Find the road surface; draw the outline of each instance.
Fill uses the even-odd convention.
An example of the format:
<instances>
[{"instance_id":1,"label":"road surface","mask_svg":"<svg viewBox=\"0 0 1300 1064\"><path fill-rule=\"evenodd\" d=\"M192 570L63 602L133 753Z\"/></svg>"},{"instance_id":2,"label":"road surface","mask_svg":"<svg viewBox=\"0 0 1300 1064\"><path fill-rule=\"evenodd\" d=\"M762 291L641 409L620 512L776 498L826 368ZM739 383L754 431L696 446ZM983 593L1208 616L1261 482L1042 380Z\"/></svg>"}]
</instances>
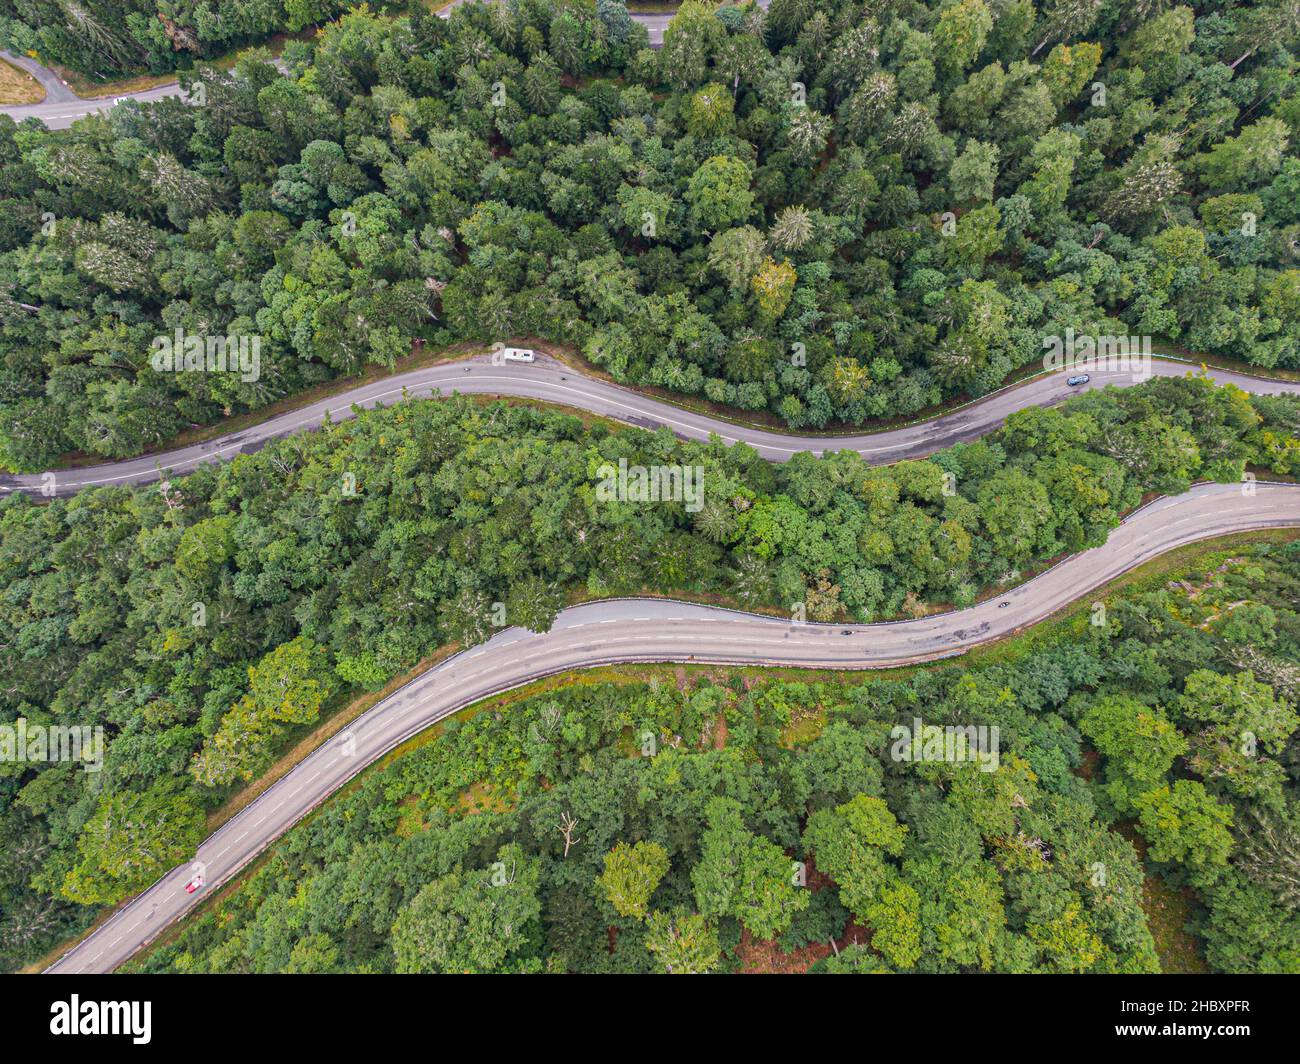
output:
<instances>
[{"instance_id":1,"label":"road surface","mask_svg":"<svg viewBox=\"0 0 1300 1064\"><path fill-rule=\"evenodd\" d=\"M195 870L189 863L171 871L48 969L57 973L99 973L111 971L246 865L266 846L368 764L419 731L474 702L550 674L608 663L665 661L857 669L915 663L950 656L1031 625L1106 582L1172 548L1218 534L1300 524L1300 485L1259 483L1253 495L1244 495L1242 485L1198 485L1182 496L1160 499L1131 515L1102 546L1071 557L1045 573L999 597L964 610L912 620L871 625L793 625L782 620L666 600L607 600L565 609L547 634L509 627L484 644L458 654L391 694L312 754L202 844L197 853L207 885L197 896L184 891Z\"/></svg>"},{"instance_id":2,"label":"road surface","mask_svg":"<svg viewBox=\"0 0 1300 1064\"><path fill-rule=\"evenodd\" d=\"M400 402L404 393L415 398L454 393L512 396L564 404L645 428L667 427L682 438L705 440L715 433L726 442L746 442L768 460L783 461L802 451L821 453L846 449L856 451L873 465L926 456L954 443L976 439L1000 425L1010 413L1030 405L1051 406L1081 391L1110 384L1125 386L1134 383L1129 372L1093 371L1089 384L1071 389L1065 372L1037 377L931 420L883 432L843 436L797 436L732 424L589 377L542 355L534 365L494 365L486 355L415 370L379 380L208 442L140 458L44 474L0 474L0 495L14 491L67 495L89 486L147 483L159 479L163 473L182 474L203 463L226 460L261 449L271 439L319 427L328 413L336 423L353 416L352 406L364 408ZM1258 393L1300 393L1300 383L1267 380L1229 371L1211 370L1212 379ZM1193 368L1185 363L1153 359L1150 368L1155 376L1183 376Z\"/></svg>"},{"instance_id":3,"label":"road surface","mask_svg":"<svg viewBox=\"0 0 1300 1064\"><path fill-rule=\"evenodd\" d=\"M111 971L246 865L265 847L367 765L409 737L473 702L557 672L609 663L663 661L861 669L921 662L947 657L1029 626L1131 568L1180 545L1224 533L1300 524L1300 486L1259 484L1254 495L1244 496L1240 485L1202 485L1177 498L1162 499L1130 516L1103 546L1076 556L1004 595L966 610L914 620L873 625L793 625L781 620L667 600L608 600L567 609L544 635L510 627L480 646L458 654L389 696L310 756L200 846L195 861L175 868L52 966L55 973ZM1037 378L931 421L886 432L842 437L800 437L735 426L589 378L548 359L531 366L495 366L485 357L444 364L385 379L213 441L155 456L56 473L53 487L60 495L98 484L141 483L260 449L270 439L320 426L328 410L336 421L352 416L352 409L440 392L507 395L567 404L647 428L665 425L682 437L747 442L771 460L785 460L798 451L856 450L874 464L924 456L953 443L982 436L1022 406L1056 404L1078 391L1064 385L1065 373ZM65 127L86 114L109 110L116 99L80 100L36 69L49 94L43 104L1 108L17 120L34 115L53 128ZM1300 385L1214 370L1214 378L1256 392L1300 392ZM0 491L41 491L42 476L3 476ZM659 46L670 15L632 15L648 27L652 45ZM1089 387L1133 383L1128 374L1094 372ZM178 85L167 85L129 96L148 101L179 93ZM1186 364L1154 362L1155 374L1176 377L1188 371ZM194 896L183 889L201 867L207 886Z\"/></svg>"}]
</instances>

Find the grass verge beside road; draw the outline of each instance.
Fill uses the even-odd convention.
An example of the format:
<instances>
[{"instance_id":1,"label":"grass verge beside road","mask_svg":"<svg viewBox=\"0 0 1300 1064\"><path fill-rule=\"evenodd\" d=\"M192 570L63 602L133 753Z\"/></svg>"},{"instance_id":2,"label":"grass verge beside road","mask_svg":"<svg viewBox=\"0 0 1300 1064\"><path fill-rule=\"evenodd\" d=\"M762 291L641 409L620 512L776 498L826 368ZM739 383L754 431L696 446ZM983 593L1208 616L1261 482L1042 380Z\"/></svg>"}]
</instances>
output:
<instances>
[{"instance_id":1,"label":"grass verge beside road","mask_svg":"<svg viewBox=\"0 0 1300 1064\"><path fill-rule=\"evenodd\" d=\"M46 91L39 81L25 71L0 58L0 105L23 105L40 103L46 98Z\"/></svg>"}]
</instances>

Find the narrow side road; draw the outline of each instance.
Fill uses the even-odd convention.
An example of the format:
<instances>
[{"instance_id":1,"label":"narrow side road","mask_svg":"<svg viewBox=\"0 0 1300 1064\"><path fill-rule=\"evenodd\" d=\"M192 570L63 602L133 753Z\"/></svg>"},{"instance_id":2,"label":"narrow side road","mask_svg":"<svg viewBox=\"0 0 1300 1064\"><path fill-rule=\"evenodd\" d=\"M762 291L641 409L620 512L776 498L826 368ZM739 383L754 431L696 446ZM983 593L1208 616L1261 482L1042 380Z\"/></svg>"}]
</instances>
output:
<instances>
[{"instance_id":1,"label":"narrow side road","mask_svg":"<svg viewBox=\"0 0 1300 1064\"><path fill-rule=\"evenodd\" d=\"M0 48L0 58L32 75L42 85L46 94L43 103L64 103L78 99L75 94L54 72L27 56L13 53ZM18 106L37 106L35 105L14 105Z\"/></svg>"},{"instance_id":2,"label":"narrow side road","mask_svg":"<svg viewBox=\"0 0 1300 1064\"><path fill-rule=\"evenodd\" d=\"M367 765L424 728L477 701L557 672L611 663L656 661L865 669L924 662L955 655L1038 622L1105 583L1168 550L1212 536L1264 528L1300 525L1300 485L1259 483L1251 496L1239 485L1200 485L1181 496L1159 499L1131 515L1101 546L1071 557L1040 576L996 598L964 610L914 620L868 625L795 625L778 619L659 599L606 600L564 610L547 634L507 628L488 642L454 656L387 697L302 762L198 847L195 864L177 866L49 968L54 973L109 973L255 858L266 846ZM198 867L208 886L195 896L184 889Z\"/></svg>"}]
</instances>

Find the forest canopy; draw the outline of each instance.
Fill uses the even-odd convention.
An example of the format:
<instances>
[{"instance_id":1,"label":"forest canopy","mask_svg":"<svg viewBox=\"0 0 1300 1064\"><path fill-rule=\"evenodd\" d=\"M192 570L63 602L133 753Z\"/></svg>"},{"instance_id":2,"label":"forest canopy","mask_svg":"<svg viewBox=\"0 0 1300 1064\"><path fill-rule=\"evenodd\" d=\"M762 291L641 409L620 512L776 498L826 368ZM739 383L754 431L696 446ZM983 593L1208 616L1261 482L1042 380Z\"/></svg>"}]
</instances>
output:
<instances>
[{"instance_id":1,"label":"forest canopy","mask_svg":"<svg viewBox=\"0 0 1300 1064\"><path fill-rule=\"evenodd\" d=\"M769 9L684 3L657 50L618 1L522 0L391 19L359 8L285 50L286 76L252 52L233 67L185 75L186 97L123 104L61 132L0 117L0 465L41 472L72 451L117 459L159 446L187 428L260 407L332 377L395 364L417 339L435 345L533 336L568 346L617 379L769 414L798 429L910 415L959 394L981 395L1042 357L1047 336L1140 336L1264 367L1300 368L1300 80L1295 79L1297 10L1293 3L1176 4L1109 0L966 0L949 2L774 0ZM175 333L257 338L262 358L258 375L158 372L149 359L154 339Z\"/></svg>"},{"instance_id":2,"label":"forest canopy","mask_svg":"<svg viewBox=\"0 0 1300 1064\"><path fill-rule=\"evenodd\" d=\"M997 389L1063 335L1146 337L1204 357L1300 371L1300 7L1294 0L1192 4L1151 0L775 0L766 8L686 0L656 49L619 0L515 0L393 15L330 3L0 0L0 42L96 77L183 67L181 96L122 103L58 131L0 116L0 468L39 473L73 460L123 458L346 377L392 369L411 353L515 339L551 343L615 379L813 430L902 418ZM1097 624L1077 617L972 663L838 682L734 674L562 688L462 719L336 798L281 840L247 884L139 963L174 971L714 971L797 955L818 971L1154 972L1174 932L1155 919L1143 890L1176 895L1203 964L1220 971L1300 971L1298 744L1300 547L1281 537L1115 599ZM1093 546L1151 496L1300 469L1300 398L1247 394L1191 373L1018 411L987 437L886 467L849 450L768 463L748 446L692 441L528 404L454 397L404 400L148 486L114 482L64 498L0 497L0 725L99 729L97 762L0 760L0 968L27 964L194 853L212 817L318 725L441 652L482 642L504 624L545 632L567 602L663 593L822 622L873 622L963 607ZM920 719L1000 729L1001 768L899 759L887 739L895 725ZM700 505L602 498L600 470L621 465L700 470ZM316 34L211 67L192 62L332 19ZM213 347L240 362L179 373L175 352Z\"/></svg>"},{"instance_id":3,"label":"forest canopy","mask_svg":"<svg viewBox=\"0 0 1300 1064\"><path fill-rule=\"evenodd\" d=\"M1300 399L1265 399L1189 377L1082 394L1061 408L1025 408L993 435L919 460L878 468L850 451L771 464L747 446L679 441L665 429L653 433L497 401L411 399L152 486L105 486L46 501L10 494L0 505L0 723L103 727L106 749L99 772L83 772L75 763L0 762L0 839L25 839L0 903L21 957L143 887L194 850L208 812L262 773L289 742L357 693L376 690L444 645L480 643L503 623L545 631L567 598L660 593L702 596L819 621L917 616L940 605L970 606L985 587L1006 586L1055 556L1095 545L1149 492L1179 493L1203 477L1239 482L1247 462L1289 473L1300 454ZM704 505L601 500L597 491L602 465L701 467Z\"/></svg>"},{"instance_id":4,"label":"forest canopy","mask_svg":"<svg viewBox=\"0 0 1300 1064\"><path fill-rule=\"evenodd\" d=\"M921 668L890 678L775 680L745 670L677 669L544 691L455 720L418 748L368 776L274 846L270 861L131 968L151 972L701 972L710 971L1124 973L1187 970L1300 973L1300 808L1297 804L1300 549L1296 544L1217 551L1172 579L1111 599L1104 626L1083 617L1013 645L998 663ZM987 773L968 761L899 761L890 734L920 717L929 725L998 728L1000 767ZM1238 747L1243 729L1259 738L1249 755Z\"/></svg>"}]
</instances>

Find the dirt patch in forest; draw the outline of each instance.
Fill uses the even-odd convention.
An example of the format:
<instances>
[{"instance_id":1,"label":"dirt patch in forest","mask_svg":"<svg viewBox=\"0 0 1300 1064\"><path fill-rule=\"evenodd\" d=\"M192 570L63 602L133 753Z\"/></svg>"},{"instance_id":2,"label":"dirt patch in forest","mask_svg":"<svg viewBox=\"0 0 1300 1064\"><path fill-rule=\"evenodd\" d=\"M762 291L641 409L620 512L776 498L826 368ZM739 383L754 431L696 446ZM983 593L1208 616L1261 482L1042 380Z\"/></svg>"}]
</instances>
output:
<instances>
[{"instance_id":1,"label":"dirt patch in forest","mask_svg":"<svg viewBox=\"0 0 1300 1064\"><path fill-rule=\"evenodd\" d=\"M836 939L834 947L829 943L813 943L795 951L784 951L777 940L756 940L746 931L742 932L741 944L737 949L737 957L740 963L739 974L805 974L812 965L849 945L869 943L870 929L851 921L846 925L843 935Z\"/></svg>"},{"instance_id":2,"label":"dirt patch in forest","mask_svg":"<svg viewBox=\"0 0 1300 1064\"><path fill-rule=\"evenodd\" d=\"M811 943L799 949L790 951L782 949L777 939L757 940L747 931L742 931L741 942L736 951L739 974L804 974L817 962L852 945L869 944L871 932L869 928L850 919L839 937L832 942ZM815 894L823 890L838 890L837 884L817 868L814 861L810 856L806 863L807 889Z\"/></svg>"}]
</instances>

